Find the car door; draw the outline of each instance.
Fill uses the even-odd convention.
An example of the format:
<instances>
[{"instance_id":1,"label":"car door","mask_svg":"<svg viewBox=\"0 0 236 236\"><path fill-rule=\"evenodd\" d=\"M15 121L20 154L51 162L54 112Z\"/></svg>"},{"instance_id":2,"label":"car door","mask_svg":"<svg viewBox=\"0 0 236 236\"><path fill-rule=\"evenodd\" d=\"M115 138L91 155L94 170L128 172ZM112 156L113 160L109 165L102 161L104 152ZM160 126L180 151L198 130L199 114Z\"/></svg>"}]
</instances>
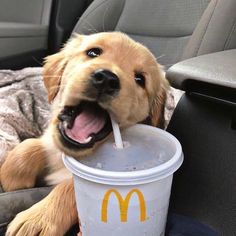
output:
<instances>
[{"instance_id":1,"label":"car door","mask_svg":"<svg viewBox=\"0 0 236 236\"><path fill-rule=\"evenodd\" d=\"M0 0L0 69L17 69L32 66L41 66L44 57L59 50L62 44L69 38L74 26L87 7L93 0L82 0L84 1L73 0Z\"/></svg>"},{"instance_id":2,"label":"car door","mask_svg":"<svg viewBox=\"0 0 236 236\"><path fill-rule=\"evenodd\" d=\"M52 4L52 0L0 0L0 68L6 68L10 66L18 65L18 66L26 64L32 65L34 63L30 62L34 57L36 63L37 59L44 55L47 49L48 33L50 18L51 8Z\"/></svg>"}]
</instances>

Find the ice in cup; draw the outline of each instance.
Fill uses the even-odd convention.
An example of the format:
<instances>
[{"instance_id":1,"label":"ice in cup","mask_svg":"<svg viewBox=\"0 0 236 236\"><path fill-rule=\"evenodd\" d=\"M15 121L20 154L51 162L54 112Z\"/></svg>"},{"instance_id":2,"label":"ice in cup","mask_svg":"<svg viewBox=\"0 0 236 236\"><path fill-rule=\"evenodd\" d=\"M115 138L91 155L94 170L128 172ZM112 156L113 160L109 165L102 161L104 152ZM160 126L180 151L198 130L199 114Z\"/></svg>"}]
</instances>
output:
<instances>
[{"instance_id":1,"label":"ice in cup","mask_svg":"<svg viewBox=\"0 0 236 236\"><path fill-rule=\"evenodd\" d=\"M76 199L78 212L81 223L83 236L102 236L106 235L113 236L164 236L165 232L165 227L172 182L173 174L181 165L183 161L183 157L181 145L176 138L167 132L157 128L145 125L138 124L126 129L122 131L122 136L124 148L117 148L115 144L112 136L104 143L90 156L76 160L72 157L64 156L64 162L67 168L73 173Z\"/></svg>"}]
</instances>

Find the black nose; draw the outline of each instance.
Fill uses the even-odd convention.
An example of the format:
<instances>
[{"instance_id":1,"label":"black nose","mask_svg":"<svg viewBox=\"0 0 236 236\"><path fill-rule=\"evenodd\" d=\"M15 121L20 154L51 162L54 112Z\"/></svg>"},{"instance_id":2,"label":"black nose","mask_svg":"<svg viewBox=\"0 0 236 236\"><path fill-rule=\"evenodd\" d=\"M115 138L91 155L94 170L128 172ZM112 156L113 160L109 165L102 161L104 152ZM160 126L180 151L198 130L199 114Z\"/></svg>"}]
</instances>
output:
<instances>
[{"instance_id":1,"label":"black nose","mask_svg":"<svg viewBox=\"0 0 236 236\"><path fill-rule=\"evenodd\" d=\"M97 70L91 75L93 87L94 86L99 92L100 93L112 95L120 89L120 84L118 76L112 72L108 70L102 69L98 69L100 70Z\"/></svg>"}]
</instances>

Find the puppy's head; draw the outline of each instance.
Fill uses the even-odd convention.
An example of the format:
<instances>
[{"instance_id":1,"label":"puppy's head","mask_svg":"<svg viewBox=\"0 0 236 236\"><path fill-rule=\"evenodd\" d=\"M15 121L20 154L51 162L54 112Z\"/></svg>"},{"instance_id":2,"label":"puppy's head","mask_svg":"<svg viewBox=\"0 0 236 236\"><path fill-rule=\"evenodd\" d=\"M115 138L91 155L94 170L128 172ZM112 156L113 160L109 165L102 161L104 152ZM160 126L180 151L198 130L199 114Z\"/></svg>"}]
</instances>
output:
<instances>
[{"instance_id":1,"label":"puppy's head","mask_svg":"<svg viewBox=\"0 0 236 236\"><path fill-rule=\"evenodd\" d=\"M100 33L88 36L77 35L67 43L65 47L58 53L51 56L47 57L44 69L44 82L48 92L49 101L53 103L53 118L50 127L54 140L59 149L67 154L75 157L86 154L100 142L105 139L112 130L109 114L119 123L120 127L126 127L145 120L148 118L153 126L160 125L165 97L165 94L168 84L164 77L160 67L157 63L154 57L147 48L131 39L122 33L114 32L112 33Z\"/></svg>"}]
</instances>

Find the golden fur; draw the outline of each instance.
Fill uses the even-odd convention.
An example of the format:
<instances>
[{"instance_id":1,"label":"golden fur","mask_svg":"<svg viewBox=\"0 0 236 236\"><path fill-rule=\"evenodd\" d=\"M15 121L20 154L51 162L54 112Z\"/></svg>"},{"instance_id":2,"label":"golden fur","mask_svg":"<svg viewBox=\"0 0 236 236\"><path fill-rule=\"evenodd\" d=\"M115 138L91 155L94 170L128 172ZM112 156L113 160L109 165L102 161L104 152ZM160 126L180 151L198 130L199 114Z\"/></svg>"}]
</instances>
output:
<instances>
[{"instance_id":1,"label":"golden fur","mask_svg":"<svg viewBox=\"0 0 236 236\"><path fill-rule=\"evenodd\" d=\"M15 235L20 236L26 235L57 236L63 235L77 220L77 215L73 190L73 186L71 175L64 167L61 158L61 151L76 158L80 156L89 154L100 142L96 143L93 148L89 148L82 151L69 150L60 140L60 134L57 128L59 122L58 115L63 107L76 105L82 100L94 100L86 93L88 88L90 74L97 69L102 68L112 71L119 77L121 88L118 95L108 102L104 102L100 105L112 114L114 118L122 128L144 121L148 116L153 126L161 125L163 116L163 110L168 83L164 77L160 66L147 48L131 39L122 33L114 32L112 33L101 33L88 36L77 35L71 40L66 45L60 52L51 56L47 57L44 69L44 82L48 92L48 98L52 105L52 118L49 126L42 138L25 140L9 153L1 169L1 182L3 187L6 191L34 187L36 182L39 178L43 178L48 185L58 184L47 197L27 210L18 214L9 227L6 235L11 236ZM89 59L85 52L90 48L94 48L98 47L103 49L103 54L99 57ZM137 71L142 72L145 76L145 88L141 88L134 80L134 75Z\"/></svg>"}]
</instances>

